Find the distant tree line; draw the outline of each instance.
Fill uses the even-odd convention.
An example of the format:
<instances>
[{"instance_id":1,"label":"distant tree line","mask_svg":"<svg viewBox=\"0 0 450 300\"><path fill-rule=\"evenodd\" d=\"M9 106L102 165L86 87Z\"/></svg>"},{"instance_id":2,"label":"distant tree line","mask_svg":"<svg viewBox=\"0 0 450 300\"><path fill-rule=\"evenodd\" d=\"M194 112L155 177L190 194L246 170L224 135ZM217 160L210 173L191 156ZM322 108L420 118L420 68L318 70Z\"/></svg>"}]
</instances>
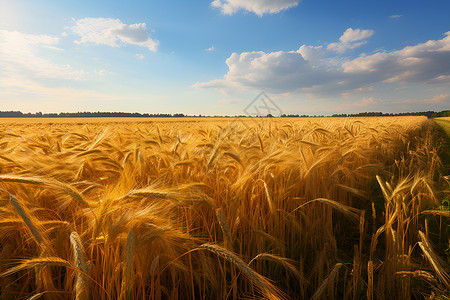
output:
<instances>
[{"instance_id":1,"label":"distant tree line","mask_svg":"<svg viewBox=\"0 0 450 300\"><path fill-rule=\"evenodd\" d=\"M34 113L23 113L20 111L0 111L0 117L8 117L12 118L16 117L23 118L66 118L103 117L157 117L161 117L165 118L170 117L185 117L185 115L181 113L171 114L164 114L160 113L156 114L143 113L109 112L85 112L67 113L63 112L59 113L44 113L40 112Z\"/></svg>"},{"instance_id":2,"label":"distant tree line","mask_svg":"<svg viewBox=\"0 0 450 300\"><path fill-rule=\"evenodd\" d=\"M416 112L391 113L373 112L364 112L352 114L334 114L330 116L332 117L369 117L374 116L372 117L379 116L425 116L429 118L446 117L450 117L450 110L445 110L447 111L434 112L436 111ZM289 114L291 115L282 114L281 117L310 117L312 116L302 115L298 115ZM321 115L317 116L313 116L316 117L324 117Z\"/></svg>"},{"instance_id":3,"label":"distant tree line","mask_svg":"<svg viewBox=\"0 0 450 300\"><path fill-rule=\"evenodd\" d=\"M244 117L249 117L245 115L227 116L205 116L200 114L191 116L181 113L169 114L158 113L156 114L144 113L110 112L83 112L69 113L65 112L57 113L44 113L40 112L32 113L23 113L20 111L0 111L0 118L4 117L5 118L82 118L105 117L133 117L158 118L183 117L238 117L242 118ZM355 114L334 114L330 117L357 117L380 116L427 116L428 118L445 117L450 117L450 110L438 112L433 111L419 112L389 113L375 112L363 112ZM283 114L279 117L287 117L291 118L296 117L324 117L324 115L318 115L310 116L312 115L287 114ZM274 117L271 113L265 117Z\"/></svg>"},{"instance_id":4,"label":"distant tree line","mask_svg":"<svg viewBox=\"0 0 450 300\"><path fill-rule=\"evenodd\" d=\"M446 117L450 117L450 111L446 109L446 111L437 112L433 111L419 112L415 112L393 113L371 112L364 112L356 114L333 114L332 117L356 117L377 116L425 116L429 118Z\"/></svg>"}]
</instances>

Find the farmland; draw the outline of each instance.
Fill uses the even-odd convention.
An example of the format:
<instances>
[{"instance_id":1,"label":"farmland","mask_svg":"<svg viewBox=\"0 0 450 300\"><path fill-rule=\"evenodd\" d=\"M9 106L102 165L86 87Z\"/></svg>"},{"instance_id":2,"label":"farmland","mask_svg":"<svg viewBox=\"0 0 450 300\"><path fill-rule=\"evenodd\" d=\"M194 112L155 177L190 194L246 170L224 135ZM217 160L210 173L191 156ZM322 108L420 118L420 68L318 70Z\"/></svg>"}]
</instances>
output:
<instances>
[{"instance_id":1,"label":"farmland","mask_svg":"<svg viewBox=\"0 0 450 300\"><path fill-rule=\"evenodd\" d=\"M448 136L450 137L450 117L441 117L443 118L439 118L435 119L435 122L440 126L441 126Z\"/></svg>"},{"instance_id":2,"label":"farmland","mask_svg":"<svg viewBox=\"0 0 450 300\"><path fill-rule=\"evenodd\" d=\"M160 119L69 119L33 120L5 119L0 124L0 290L2 299L26 299L33 296L49 299L73 298L80 299L332 299L407 299L428 297L446 299L450 285L449 266L449 180L439 155L443 141L433 122L424 117L371 117L367 118L306 118L210 119L206 118Z\"/></svg>"}]
</instances>

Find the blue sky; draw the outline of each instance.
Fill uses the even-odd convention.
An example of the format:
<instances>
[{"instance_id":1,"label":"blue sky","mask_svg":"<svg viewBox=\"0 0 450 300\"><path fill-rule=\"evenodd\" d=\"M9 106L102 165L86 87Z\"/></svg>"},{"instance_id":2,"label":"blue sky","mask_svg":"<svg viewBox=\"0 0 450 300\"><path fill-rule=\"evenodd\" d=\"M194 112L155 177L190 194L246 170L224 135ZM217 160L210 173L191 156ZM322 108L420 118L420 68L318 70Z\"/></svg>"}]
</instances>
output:
<instances>
[{"instance_id":1,"label":"blue sky","mask_svg":"<svg viewBox=\"0 0 450 300\"><path fill-rule=\"evenodd\" d=\"M263 90L284 113L323 115L372 111L394 112L450 109L450 0L424 1L238 0L181 1L88 1L0 0L0 110L20 110L24 112L38 112L113 111L218 115L244 114L244 109Z\"/></svg>"}]
</instances>

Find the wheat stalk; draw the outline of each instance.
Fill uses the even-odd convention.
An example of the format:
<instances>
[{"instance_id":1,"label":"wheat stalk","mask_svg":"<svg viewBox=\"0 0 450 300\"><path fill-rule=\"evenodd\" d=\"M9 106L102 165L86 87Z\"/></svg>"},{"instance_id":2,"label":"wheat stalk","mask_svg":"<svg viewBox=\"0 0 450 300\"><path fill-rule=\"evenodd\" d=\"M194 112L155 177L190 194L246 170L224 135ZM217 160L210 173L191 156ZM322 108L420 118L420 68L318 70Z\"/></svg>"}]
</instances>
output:
<instances>
[{"instance_id":1,"label":"wheat stalk","mask_svg":"<svg viewBox=\"0 0 450 300\"><path fill-rule=\"evenodd\" d=\"M206 243L201 245L197 249L203 249L213 253L225 259L234 265L250 279L252 283L256 285L263 293L266 299L282 299L281 294L276 287L271 284L267 279L253 270L242 260L236 255L230 251L220 246Z\"/></svg>"},{"instance_id":2,"label":"wheat stalk","mask_svg":"<svg viewBox=\"0 0 450 300\"><path fill-rule=\"evenodd\" d=\"M275 262L281 265L292 274L294 275L302 286L308 284L308 282L304 276L298 269L294 264L296 263L294 260L287 258L268 253L260 253L252 259L249 263L250 266L254 261L259 260L267 260Z\"/></svg>"},{"instance_id":3,"label":"wheat stalk","mask_svg":"<svg viewBox=\"0 0 450 300\"><path fill-rule=\"evenodd\" d=\"M0 175L0 181L7 182L14 182L28 184L53 186L68 194L79 203L85 207L90 208L89 204L85 201L83 197L76 189L71 186L55 180L53 179L48 179L37 177L31 177L15 175L11 174L5 175Z\"/></svg>"},{"instance_id":4,"label":"wheat stalk","mask_svg":"<svg viewBox=\"0 0 450 300\"><path fill-rule=\"evenodd\" d=\"M90 266L85 258L86 255L84 249L81 239L75 231L70 234L70 241L72 248L74 259L74 264L77 270L75 286L75 300L84 300L89 299L90 291L89 284L89 280L87 276L90 272Z\"/></svg>"},{"instance_id":5,"label":"wheat stalk","mask_svg":"<svg viewBox=\"0 0 450 300\"><path fill-rule=\"evenodd\" d=\"M127 237L126 250L125 252L126 256L124 268L122 278L120 294L120 299L126 299L128 292L132 287L133 278L133 258L135 250L136 237L133 231L134 230L130 230Z\"/></svg>"},{"instance_id":6,"label":"wheat stalk","mask_svg":"<svg viewBox=\"0 0 450 300\"><path fill-rule=\"evenodd\" d=\"M30 218L16 198L11 194L5 190L1 189L2 190L8 193L10 197L10 200L15 209L24 222L27 227L30 231L38 245L41 246L43 243L43 238L42 236L36 227L33 223Z\"/></svg>"},{"instance_id":7,"label":"wheat stalk","mask_svg":"<svg viewBox=\"0 0 450 300\"><path fill-rule=\"evenodd\" d=\"M227 224L224 216L223 211L221 208L217 208L219 209L216 209L216 215L222 230L223 234L227 240L228 246L232 251L233 249L233 240L231 234L231 233Z\"/></svg>"},{"instance_id":8,"label":"wheat stalk","mask_svg":"<svg viewBox=\"0 0 450 300\"><path fill-rule=\"evenodd\" d=\"M367 272L368 274L368 283L367 294L367 298L368 300L372 300L373 298L373 286L374 288L373 281L373 261L369 261L368 264Z\"/></svg>"},{"instance_id":9,"label":"wheat stalk","mask_svg":"<svg viewBox=\"0 0 450 300\"><path fill-rule=\"evenodd\" d=\"M440 281L448 287L450 287L450 277L446 270L445 264L435 252L434 252L425 235L422 231L419 231L419 237L421 241L422 242L418 242L418 244L422 250L428 260L435 271L436 274Z\"/></svg>"},{"instance_id":10,"label":"wheat stalk","mask_svg":"<svg viewBox=\"0 0 450 300\"><path fill-rule=\"evenodd\" d=\"M20 264L16 266L11 268L4 272L0 274L1 277L10 275L22 270L26 269L35 268L42 268L52 266L60 266L70 268L71 266L70 262L67 261L58 257L38 257L40 258L36 258L21 260Z\"/></svg>"},{"instance_id":11,"label":"wheat stalk","mask_svg":"<svg viewBox=\"0 0 450 300\"><path fill-rule=\"evenodd\" d=\"M323 295L326 290L330 284L332 284L339 270L342 266L342 264L341 263L337 263L329 274L323 281L322 283L311 298L311 300L314 300L322 298Z\"/></svg>"}]
</instances>

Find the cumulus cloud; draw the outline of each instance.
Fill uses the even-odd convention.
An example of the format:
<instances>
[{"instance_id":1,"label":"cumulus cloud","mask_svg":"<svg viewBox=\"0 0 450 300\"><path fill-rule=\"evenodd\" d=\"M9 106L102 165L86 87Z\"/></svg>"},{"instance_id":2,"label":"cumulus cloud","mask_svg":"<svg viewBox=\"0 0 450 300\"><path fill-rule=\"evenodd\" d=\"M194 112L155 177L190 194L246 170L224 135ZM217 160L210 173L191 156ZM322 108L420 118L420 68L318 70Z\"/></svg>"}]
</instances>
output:
<instances>
[{"instance_id":1,"label":"cumulus cloud","mask_svg":"<svg viewBox=\"0 0 450 300\"><path fill-rule=\"evenodd\" d=\"M120 43L135 45L147 48L151 51L157 51L159 41L152 39L150 34L147 31L146 23L139 23L127 25L118 19L106 18L84 18L75 21L75 26L71 27L72 32L80 36L79 40L74 42L78 44L89 43L93 43L98 45L102 44L114 47L119 47Z\"/></svg>"},{"instance_id":2,"label":"cumulus cloud","mask_svg":"<svg viewBox=\"0 0 450 300\"><path fill-rule=\"evenodd\" d=\"M321 46L310 46L302 45L297 52L301 54L302 58L309 62L313 64L316 64L320 63L321 59L326 55L326 53L325 49Z\"/></svg>"},{"instance_id":3,"label":"cumulus cloud","mask_svg":"<svg viewBox=\"0 0 450 300\"><path fill-rule=\"evenodd\" d=\"M342 64L343 72L347 74L353 74L369 80L391 82L417 83L424 82L429 83L443 81L450 79L450 32L447 32L442 40L430 40L424 43L413 46L408 46L400 50L388 52L380 52L367 56L363 55L353 60L347 61Z\"/></svg>"},{"instance_id":4,"label":"cumulus cloud","mask_svg":"<svg viewBox=\"0 0 450 300\"><path fill-rule=\"evenodd\" d=\"M265 53L261 51L259 52L245 52L240 54L234 53L225 61L230 69L223 80L215 80L205 83L198 83L193 86L198 87L215 87L223 88L229 86L253 87L259 89L267 88L281 92L295 90L299 88L306 88L314 85L318 83L325 83L329 75L321 69L315 69L298 51Z\"/></svg>"},{"instance_id":5,"label":"cumulus cloud","mask_svg":"<svg viewBox=\"0 0 450 300\"><path fill-rule=\"evenodd\" d=\"M374 34L374 30L365 30L348 28L339 39L339 42L329 44L327 48L330 50L335 51L339 53L342 53L348 50L356 48L366 43L364 40L370 37Z\"/></svg>"},{"instance_id":6,"label":"cumulus cloud","mask_svg":"<svg viewBox=\"0 0 450 300\"><path fill-rule=\"evenodd\" d=\"M223 79L215 79L208 82L199 82L193 85L197 88L242 89L251 88L281 93L292 92L303 92L311 95L328 96L342 95L362 90L375 84L398 83L410 84L425 83L450 83L450 32L447 32L444 38L406 47L400 50L392 51L380 51L367 56L363 54L353 59L339 56L339 52L319 46L315 47L304 45L297 50L266 53L261 51L253 52L233 53L226 61L228 70ZM341 37L339 43L357 43L373 34L372 30L347 29Z\"/></svg>"},{"instance_id":7,"label":"cumulus cloud","mask_svg":"<svg viewBox=\"0 0 450 300\"><path fill-rule=\"evenodd\" d=\"M265 14L273 14L278 13L284 10L297 6L301 0L214 0L211 4L213 7L220 8L224 14L231 15L235 13L240 10L252 12L261 17Z\"/></svg>"}]
</instances>

